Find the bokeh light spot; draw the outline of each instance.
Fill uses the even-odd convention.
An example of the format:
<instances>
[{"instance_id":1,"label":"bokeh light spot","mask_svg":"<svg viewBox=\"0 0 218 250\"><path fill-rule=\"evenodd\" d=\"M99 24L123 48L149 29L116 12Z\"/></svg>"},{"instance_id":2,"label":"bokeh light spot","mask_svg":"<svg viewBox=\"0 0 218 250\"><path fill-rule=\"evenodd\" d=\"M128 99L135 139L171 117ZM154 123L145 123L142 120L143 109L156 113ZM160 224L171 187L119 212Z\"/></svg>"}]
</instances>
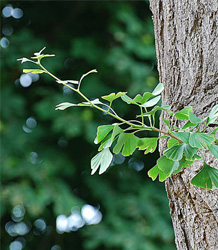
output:
<instances>
[{"instance_id":1,"label":"bokeh light spot","mask_svg":"<svg viewBox=\"0 0 218 250\"><path fill-rule=\"evenodd\" d=\"M3 37L0 42L1 47L3 48L7 48L10 44L9 40L5 37Z\"/></svg>"},{"instance_id":2,"label":"bokeh light spot","mask_svg":"<svg viewBox=\"0 0 218 250\"><path fill-rule=\"evenodd\" d=\"M22 9L18 8L17 8L13 9L13 10L11 14L15 19L19 19L22 18L23 14L23 13Z\"/></svg>"},{"instance_id":3,"label":"bokeh light spot","mask_svg":"<svg viewBox=\"0 0 218 250\"><path fill-rule=\"evenodd\" d=\"M28 74L22 74L20 78L20 83L22 87L29 87L32 83L32 79L30 75Z\"/></svg>"},{"instance_id":4,"label":"bokeh light spot","mask_svg":"<svg viewBox=\"0 0 218 250\"><path fill-rule=\"evenodd\" d=\"M11 5L9 5L5 7L2 11L3 17L7 18L12 16L13 8Z\"/></svg>"},{"instance_id":5,"label":"bokeh light spot","mask_svg":"<svg viewBox=\"0 0 218 250\"><path fill-rule=\"evenodd\" d=\"M9 249L12 250L21 250L23 247L21 242L17 241L12 241L14 242L11 242Z\"/></svg>"},{"instance_id":6,"label":"bokeh light spot","mask_svg":"<svg viewBox=\"0 0 218 250\"><path fill-rule=\"evenodd\" d=\"M30 117L26 120L26 124L28 128L32 129L36 127L37 124L36 120L32 117Z\"/></svg>"},{"instance_id":7,"label":"bokeh light spot","mask_svg":"<svg viewBox=\"0 0 218 250\"><path fill-rule=\"evenodd\" d=\"M11 25L5 24L7 25L4 25L2 29L2 33L6 36L8 36L12 35L13 31L13 27Z\"/></svg>"},{"instance_id":8,"label":"bokeh light spot","mask_svg":"<svg viewBox=\"0 0 218 250\"><path fill-rule=\"evenodd\" d=\"M102 217L102 213L96 208L88 204L87 204L82 207L81 212L82 216L86 223L87 224L97 224L101 221Z\"/></svg>"}]
</instances>

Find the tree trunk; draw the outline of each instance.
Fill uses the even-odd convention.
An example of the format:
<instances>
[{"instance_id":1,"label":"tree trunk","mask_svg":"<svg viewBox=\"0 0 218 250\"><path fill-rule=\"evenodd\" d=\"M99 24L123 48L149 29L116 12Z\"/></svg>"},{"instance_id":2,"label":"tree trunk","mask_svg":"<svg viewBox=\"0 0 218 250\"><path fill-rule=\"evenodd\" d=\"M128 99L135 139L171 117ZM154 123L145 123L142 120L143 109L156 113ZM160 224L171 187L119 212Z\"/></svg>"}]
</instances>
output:
<instances>
[{"instance_id":1,"label":"tree trunk","mask_svg":"<svg viewBox=\"0 0 218 250\"><path fill-rule=\"evenodd\" d=\"M153 15L156 49L160 82L164 83L165 89L163 95L163 104L173 105L174 111L178 111L187 106L192 106L195 114L201 118L205 117L214 105L218 103L218 0L150 0L150 4ZM218 189L214 188L211 190L202 189L191 185L190 181L199 171L203 165L203 161L198 161L190 167L183 170L182 172L167 179L166 184L166 189L168 194L170 209L175 235L175 240L177 248L183 250L189 249L198 250L218 250ZM205 151L205 159L208 164L218 169L218 161L209 152ZM162 142L160 146L160 152L162 153L166 146L166 142ZM161 129L165 128L163 123L160 122ZM168 117L164 113L163 117Z\"/></svg>"}]
</instances>

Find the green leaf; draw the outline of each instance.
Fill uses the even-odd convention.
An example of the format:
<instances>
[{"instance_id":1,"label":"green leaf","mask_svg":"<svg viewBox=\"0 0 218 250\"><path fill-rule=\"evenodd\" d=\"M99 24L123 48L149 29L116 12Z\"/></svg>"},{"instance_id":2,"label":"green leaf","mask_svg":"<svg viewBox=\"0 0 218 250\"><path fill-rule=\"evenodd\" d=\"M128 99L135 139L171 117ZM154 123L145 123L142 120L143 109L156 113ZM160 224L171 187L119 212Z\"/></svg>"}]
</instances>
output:
<instances>
[{"instance_id":1,"label":"green leaf","mask_svg":"<svg viewBox=\"0 0 218 250\"><path fill-rule=\"evenodd\" d=\"M46 72L44 70L36 69L23 69L23 73L28 73L37 74L41 74Z\"/></svg>"},{"instance_id":2,"label":"green leaf","mask_svg":"<svg viewBox=\"0 0 218 250\"><path fill-rule=\"evenodd\" d=\"M137 117L147 116L154 115L155 115L155 113L159 110L161 110L169 112L169 111L172 112L170 110L171 106L167 105L166 106L158 107L160 106L155 106L151 111L144 113L142 114L144 115L138 115Z\"/></svg>"},{"instance_id":3,"label":"green leaf","mask_svg":"<svg viewBox=\"0 0 218 250\"><path fill-rule=\"evenodd\" d=\"M189 116L191 123L196 124L198 124L202 122L202 120L196 116L196 115L191 112L189 112Z\"/></svg>"},{"instance_id":4,"label":"green leaf","mask_svg":"<svg viewBox=\"0 0 218 250\"><path fill-rule=\"evenodd\" d=\"M197 160L201 160L202 158L202 157L196 154L195 153L194 158Z\"/></svg>"},{"instance_id":5,"label":"green leaf","mask_svg":"<svg viewBox=\"0 0 218 250\"><path fill-rule=\"evenodd\" d=\"M174 170L172 174L176 174L180 172L182 168L188 167L195 161L193 160L188 160L184 157L179 161L179 165L178 169Z\"/></svg>"},{"instance_id":6,"label":"green leaf","mask_svg":"<svg viewBox=\"0 0 218 250\"><path fill-rule=\"evenodd\" d=\"M193 157L196 153L198 150L198 148L194 148L192 147L188 144L183 144L183 148L184 152L186 158L189 159L193 158Z\"/></svg>"},{"instance_id":7,"label":"green leaf","mask_svg":"<svg viewBox=\"0 0 218 250\"><path fill-rule=\"evenodd\" d=\"M168 148L169 148L176 145L180 145L181 143L177 140L173 138L170 138L168 142Z\"/></svg>"},{"instance_id":8,"label":"green leaf","mask_svg":"<svg viewBox=\"0 0 218 250\"><path fill-rule=\"evenodd\" d=\"M91 159L91 167L92 171L91 173L92 175L96 172L100 165L99 175L105 172L110 165L112 161L113 157L112 153L110 152L109 148L106 148L100 152Z\"/></svg>"},{"instance_id":9,"label":"green leaf","mask_svg":"<svg viewBox=\"0 0 218 250\"><path fill-rule=\"evenodd\" d=\"M214 168L211 167L205 163L204 162L204 166L200 172L191 180L191 184L196 185L194 186L205 188L212 189L212 182L217 189L218 187L218 170Z\"/></svg>"},{"instance_id":10,"label":"green leaf","mask_svg":"<svg viewBox=\"0 0 218 250\"><path fill-rule=\"evenodd\" d=\"M209 115L207 120L207 124L211 124L215 122L215 121L218 117L218 104L214 106L211 111Z\"/></svg>"},{"instance_id":11,"label":"green leaf","mask_svg":"<svg viewBox=\"0 0 218 250\"><path fill-rule=\"evenodd\" d=\"M214 137L213 136L209 134L199 133L195 132L197 133L190 133L189 142L189 143L192 147L201 148L206 148L210 147L211 143L214 141Z\"/></svg>"},{"instance_id":12,"label":"green leaf","mask_svg":"<svg viewBox=\"0 0 218 250\"><path fill-rule=\"evenodd\" d=\"M148 171L148 176L154 181L157 177L159 174L159 181L162 182L168 177L170 176L166 174L165 173L157 167L159 166L157 165L156 165Z\"/></svg>"},{"instance_id":13,"label":"green leaf","mask_svg":"<svg viewBox=\"0 0 218 250\"><path fill-rule=\"evenodd\" d=\"M190 127L194 127L198 125L198 124L190 122L191 121L187 121L185 125L184 125L182 129L185 129Z\"/></svg>"},{"instance_id":14,"label":"green leaf","mask_svg":"<svg viewBox=\"0 0 218 250\"><path fill-rule=\"evenodd\" d=\"M122 100L128 104L133 104L138 105L138 103L136 102L131 98L125 94L126 95L122 95L121 98Z\"/></svg>"},{"instance_id":15,"label":"green leaf","mask_svg":"<svg viewBox=\"0 0 218 250\"><path fill-rule=\"evenodd\" d=\"M105 96L102 96L102 99L109 101L111 103L116 99L126 94L128 92L118 92L117 94L113 93L110 94Z\"/></svg>"},{"instance_id":16,"label":"green leaf","mask_svg":"<svg viewBox=\"0 0 218 250\"><path fill-rule=\"evenodd\" d=\"M209 148L210 152L218 159L218 145L212 144L211 145Z\"/></svg>"},{"instance_id":17,"label":"green leaf","mask_svg":"<svg viewBox=\"0 0 218 250\"><path fill-rule=\"evenodd\" d=\"M116 126L115 124L112 132L112 133L106 136L106 137L101 143L101 147L100 145L99 150L103 150L102 149L107 147L111 147L112 144L117 135L121 133L122 132L124 131L116 124Z\"/></svg>"},{"instance_id":18,"label":"green leaf","mask_svg":"<svg viewBox=\"0 0 218 250\"><path fill-rule=\"evenodd\" d=\"M100 125L97 129L97 135L94 141L96 144L97 144L103 140L114 127L113 125L102 125L101 127Z\"/></svg>"},{"instance_id":19,"label":"green leaf","mask_svg":"<svg viewBox=\"0 0 218 250\"><path fill-rule=\"evenodd\" d=\"M161 97L162 96L157 96L141 105L143 107L151 107L157 104Z\"/></svg>"},{"instance_id":20,"label":"green leaf","mask_svg":"<svg viewBox=\"0 0 218 250\"><path fill-rule=\"evenodd\" d=\"M152 153L156 150L157 146L157 144L158 138L144 138L140 139L138 146L139 144L139 150L145 150L144 154L151 153Z\"/></svg>"},{"instance_id":21,"label":"green leaf","mask_svg":"<svg viewBox=\"0 0 218 250\"><path fill-rule=\"evenodd\" d=\"M112 142L111 141L112 133L109 134L102 140L98 149L98 151L102 151L103 149L108 148L111 146Z\"/></svg>"},{"instance_id":22,"label":"green leaf","mask_svg":"<svg viewBox=\"0 0 218 250\"><path fill-rule=\"evenodd\" d=\"M17 61L21 61L21 63L30 62L37 64L36 63L36 62L27 58L19 58L21 59L17 59Z\"/></svg>"},{"instance_id":23,"label":"green leaf","mask_svg":"<svg viewBox=\"0 0 218 250\"><path fill-rule=\"evenodd\" d=\"M36 59L40 60L47 57L53 57L56 55L52 54L43 54L36 56L30 58L32 59Z\"/></svg>"},{"instance_id":24,"label":"green leaf","mask_svg":"<svg viewBox=\"0 0 218 250\"><path fill-rule=\"evenodd\" d=\"M78 105L76 104L75 104L67 102L63 102L63 103L57 105L55 109L56 110L64 110L69 107L76 106Z\"/></svg>"},{"instance_id":25,"label":"green leaf","mask_svg":"<svg viewBox=\"0 0 218 250\"><path fill-rule=\"evenodd\" d=\"M56 80L57 83L62 84L66 84L70 83L75 84L79 84L79 82L75 80Z\"/></svg>"},{"instance_id":26,"label":"green leaf","mask_svg":"<svg viewBox=\"0 0 218 250\"><path fill-rule=\"evenodd\" d=\"M218 132L218 127L214 129L211 134L215 135L216 133L217 130Z\"/></svg>"},{"instance_id":27,"label":"green leaf","mask_svg":"<svg viewBox=\"0 0 218 250\"><path fill-rule=\"evenodd\" d=\"M137 94L134 98L133 100L138 103L142 104L143 102L143 97L139 94Z\"/></svg>"},{"instance_id":28,"label":"green leaf","mask_svg":"<svg viewBox=\"0 0 218 250\"><path fill-rule=\"evenodd\" d=\"M167 125L168 128L170 128L170 121L163 118L162 117L163 122Z\"/></svg>"},{"instance_id":29,"label":"green leaf","mask_svg":"<svg viewBox=\"0 0 218 250\"><path fill-rule=\"evenodd\" d=\"M98 100L100 99L96 99L92 101L90 102L92 103L87 102L79 103L80 104L75 104L67 102L62 103L57 105L55 109L56 110L64 110L69 107L73 107L84 106L92 107L91 103L94 104L101 104L103 103Z\"/></svg>"},{"instance_id":30,"label":"green leaf","mask_svg":"<svg viewBox=\"0 0 218 250\"><path fill-rule=\"evenodd\" d=\"M169 159L173 160L174 161L178 161L182 159L183 155L183 151L184 149L183 144L179 145L176 145L169 148L165 150L164 150L163 154Z\"/></svg>"},{"instance_id":31,"label":"green leaf","mask_svg":"<svg viewBox=\"0 0 218 250\"><path fill-rule=\"evenodd\" d=\"M83 102L76 105L77 106L87 106L92 107L91 103L92 104L96 104L94 105L99 104L104 104L97 98L89 102Z\"/></svg>"},{"instance_id":32,"label":"green leaf","mask_svg":"<svg viewBox=\"0 0 218 250\"><path fill-rule=\"evenodd\" d=\"M158 168L164 172L165 174L169 176L175 171L179 168L179 163L178 161L174 161L169 159L165 156L161 156L163 157L160 157L157 161Z\"/></svg>"},{"instance_id":33,"label":"green leaf","mask_svg":"<svg viewBox=\"0 0 218 250\"><path fill-rule=\"evenodd\" d=\"M174 135L184 142L184 143L189 144L189 140L190 134L189 132L173 132Z\"/></svg>"},{"instance_id":34,"label":"green leaf","mask_svg":"<svg viewBox=\"0 0 218 250\"><path fill-rule=\"evenodd\" d=\"M189 118L189 113L192 112L193 112L193 110L191 106L189 107L187 107L179 111L180 112L175 113L175 117L179 120L188 120Z\"/></svg>"},{"instance_id":35,"label":"green leaf","mask_svg":"<svg viewBox=\"0 0 218 250\"><path fill-rule=\"evenodd\" d=\"M157 95L158 95L163 91L164 87L162 83L159 83L155 88L152 93L152 94L156 96Z\"/></svg>"},{"instance_id":36,"label":"green leaf","mask_svg":"<svg viewBox=\"0 0 218 250\"><path fill-rule=\"evenodd\" d=\"M121 151L122 149L122 155L124 156L128 156L132 154L133 154L138 145L138 143L140 139L133 134L131 134L121 133L118 138L118 139L117 143L113 149L113 151L115 154L119 154Z\"/></svg>"}]
</instances>

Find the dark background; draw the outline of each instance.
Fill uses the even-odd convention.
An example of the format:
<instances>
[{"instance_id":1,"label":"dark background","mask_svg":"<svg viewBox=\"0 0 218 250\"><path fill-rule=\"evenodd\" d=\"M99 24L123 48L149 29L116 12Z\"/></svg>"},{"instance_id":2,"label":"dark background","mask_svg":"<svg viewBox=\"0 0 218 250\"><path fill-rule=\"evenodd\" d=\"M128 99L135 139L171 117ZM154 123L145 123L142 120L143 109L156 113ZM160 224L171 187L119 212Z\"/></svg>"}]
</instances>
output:
<instances>
[{"instance_id":1,"label":"dark background","mask_svg":"<svg viewBox=\"0 0 218 250\"><path fill-rule=\"evenodd\" d=\"M23 57L30 57L36 52L47 46L45 53L53 54L57 57L43 59L42 63L59 78L77 80L85 73L96 68L98 72L87 77L82 83L82 91L91 99L114 92L125 91L132 97L137 94L152 90L158 84L158 76L155 55L153 27L148 1L1 1L1 8L1 45L0 49L1 63L1 121L0 125L1 141L1 233L2 249L19 250L23 249L58 250L78 249L137 250L175 249L173 231L169 213L168 202L163 183L153 182L147 175L147 171L155 165L158 151L151 155L145 155L141 152L136 152L130 157L125 159L120 155L115 157L112 165L104 175L90 175L90 159L96 154L98 146L93 143L96 133L97 126L114 122L111 118L90 108L71 108L64 111L55 111L55 105L65 101L76 103L82 101L76 94L64 89L51 78L45 75L41 75L26 87L21 83L22 68L32 68L31 64L20 64L17 59ZM138 110L117 100L114 107L117 113L129 119L134 118ZM94 220L88 221L82 212L87 207L93 212ZM71 223L61 231L56 224L58 217L63 226L71 217ZM12 9L12 16L6 17L3 10L7 5ZM23 16L16 16L17 8L23 11ZM23 76L32 79L33 75Z\"/></svg>"}]
</instances>

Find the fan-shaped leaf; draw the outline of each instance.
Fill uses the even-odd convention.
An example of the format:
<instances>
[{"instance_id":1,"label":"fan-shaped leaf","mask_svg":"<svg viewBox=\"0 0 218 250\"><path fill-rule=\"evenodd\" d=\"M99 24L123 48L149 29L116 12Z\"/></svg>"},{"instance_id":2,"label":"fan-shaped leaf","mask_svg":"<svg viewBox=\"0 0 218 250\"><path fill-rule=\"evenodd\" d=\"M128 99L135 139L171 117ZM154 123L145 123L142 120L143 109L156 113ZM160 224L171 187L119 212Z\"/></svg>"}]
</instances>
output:
<instances>
[{"instance_id":1,"label":"fan-shaped leaf","mask_svg":"<svg viewBox=\"0 0 218 250\"><path fill-rule=\"evenodd\" d=\"M217 189L218 187L218 169L213 168L208 165L205 163L204 162L204 166L200 172L191 180L191 184L196 185L194 186L205 188L212 189L212 182Z\"/></svg>"},{"instance_id":2,"label":"fan-shaped leaf","mask_svg":"<svg viewBox=\"0 0 218 250\"><path fill-rule=\"evenodd\" d=\"M143 107L151 107L157 104L161 97L160 95L156 97L155 97L152 99L148 101L141 105Z\"/></svg>"},{"instance_id":3,"label":"fan-shaped leaf","mask_svg":"<svg viewBox=\"0 0 218 250\"><path fill-rule=\"evenodd\" d=\"M188 120L189 118L189 113L192 112L193 112L193 110L191 106L189 107L187 107L179 111L180 112L175 113L175 117L179 120Z\"/></svg>"},{"instance_id":4,"label":"fan-shaped leaf","mask_svg":"<svg viewBox=\"0 0 218 250\"><path fill-rule=\"evenodd\" d=\"M182 159L184 147L183 148L183 144L179 145L176 145L169 148L165 150L164 150L163 154L169 159L173 160L174 161L178 161Z\"/></svg>"},{"instance_id":5,"label":"fan-shaped leaf","mask_svg":"<svg viewBox=\"0 0 218 250\"><path fill-rule=\"evenodd\" d=\"M139 150L145 150L144 154L151 153L152 153L156 150L158 138L144 138L140 139L138 146L139 144Z\"/></svg>"},{"instance_id":6,"label":"fan-shaped leaf","mask_svg":"<svg viewBox=\"0 0 218 250\"><path fill-rule=\"evenodd\" d=\"M159 174L159 181L162 182L168 177L170 176L166 174L165 173L157 167L159 166L157 165L156 165L148 171L148 176L154 181L157 177Z\"/></svg>"},{"instance_id":7,"label":"fan-shaped leaf","mask_svg":"<svg viewBox=\"0 0 218 250\"><path fill-rule=\"evenodd\" d=\"M118 92L117 94L113 93L110 94L105 96L102 96L102 99L109 101L110 103L114 101L116 99L126 94L128 92Z\"/></svg>"},{"instance_id":8,"label":"fan-shaped leaf","mask_svg":"<svg viewBox=\"0 0 218 250\"><path fill-rule=\"evenodd\" d=\"M197 133L190 133L189 142L189 144L193 147L199 148L203 148L206 147L206 148L210 147L211 143L214 141L214 137L213 136L209 134Z\"/></svg>"},{"instance_id":9,"label":"fan-shaped leaf","mask_svg":"<svg viewBox=\"0 0 218 250\"><path fill-rule=\"evenodd\" d=\"M119 154L121 151L122 149L122 155L124 156L128 156L132 154L133 154L138 145L138 143L140 139L133 134L131 134L121 133L118 138L118 139L117 143L113 149L113 151L115 154Z\"/></svg>"},{"instance_id":10,"label":"fan-shaped leaf","mask_svg":"<svg viewBox=\"0 0 218 250\"><path fill-rule=\"evenodd\" d=\"M156 96L157 95L158 95L163 91L164 87L162 83L159 83L155 88L152 93L152 94Z\"/></svg>"},{"instance_id":11,"label":"fan-shaped leaf","mask_svg":"<svg viewBox=\"0 0 218 250\"><path fill-rule=\"evenodd\" d=\"M97 129L97 135L94 142L97 144L103 140L114 127L113 125L101 125L103 126L99 126Z\"/></svg>"},{"instance_id":12,"label":"fan-shaped leaf","mask_svg":"<svg viewBox=\"0 0 218 250\"><path fill-rule=\"evenodd\" d=\"M218 117L218 104L214 106L211 111L209 115L207 120L207 124L211 124L215 122L215 121Z\"/></svg>"},{"instance_id":13,"label":"fan-shaped leaf","mask_svg":"<svg viewBox=\"0 0 218 250\"><path fill-rule=\"evenodd\" d=\"M179 168L179 161L174 161L167 158L166 156L161 156L163 157L160 157L157 161L158 168L163 171L166 175L170 176L171 174Z\"/></svg>"},{"instance_id":14,"label":"fan-shaped leaf","mask_svg":"<svg viewBox=\"0 0 218 250\"><path fill-rule=\"evenodd\" d=\"M212 144L211 145L209 148L210 152L217 158L218 158L218 145Z\"/></svg>"},{"instance_id":15,"label":"fan-shaped leaf","mask_svg":"<svg viewBox=\"0 0 218 250\"><path fill-rule=\"evenodd\" d=\"M100 152L91 159L91 167L92 171L91 174L93 175L97 170L100 166L99 174L101 174L105 172L110 165L112 161L113 157L112 153L110 152L109 148L106 148Z\"/></svg>"}]
</instances>

